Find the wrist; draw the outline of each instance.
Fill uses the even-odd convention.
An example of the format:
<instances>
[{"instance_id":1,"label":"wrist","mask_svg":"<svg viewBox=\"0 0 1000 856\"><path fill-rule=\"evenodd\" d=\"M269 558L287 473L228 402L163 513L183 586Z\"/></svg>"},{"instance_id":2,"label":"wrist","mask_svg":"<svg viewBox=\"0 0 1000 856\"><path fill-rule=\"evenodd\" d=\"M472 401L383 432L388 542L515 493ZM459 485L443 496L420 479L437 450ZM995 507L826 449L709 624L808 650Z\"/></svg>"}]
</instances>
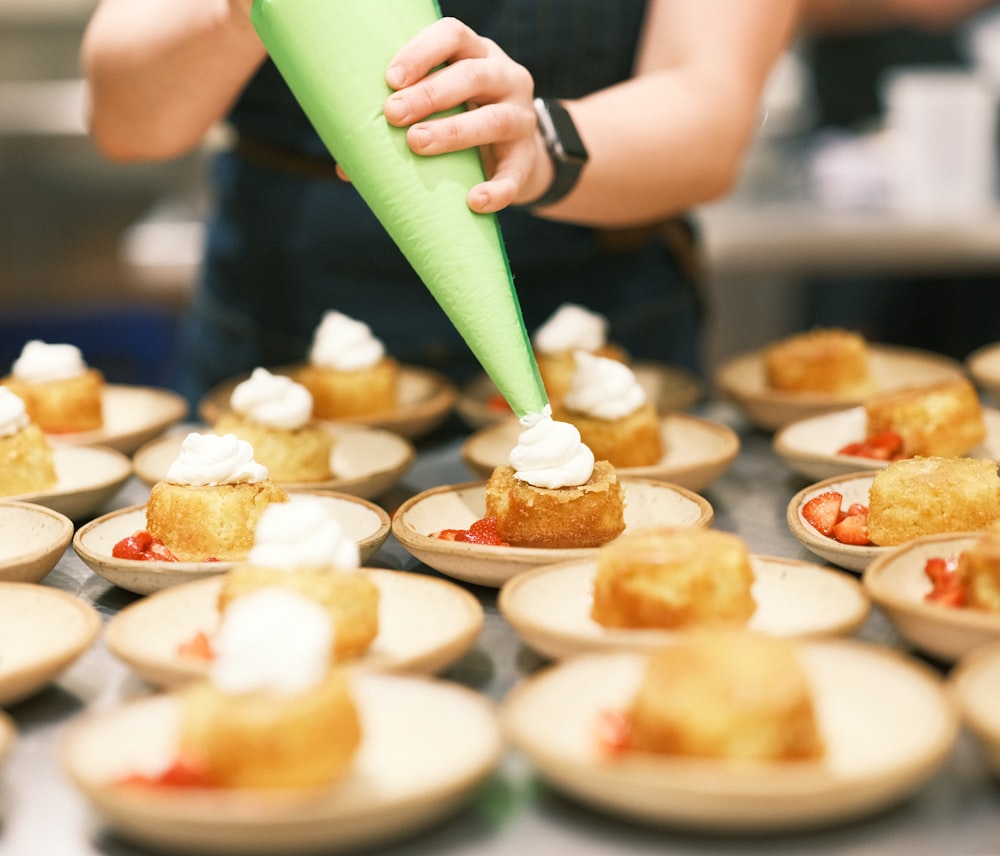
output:
<instances>
[{"instance_id":1,"label":"wrist","mask_svg":"<svg viewBox=\"0 0 1000 856\"><path fill-rule=\"evenodd\" d=\"M539 138L546 154L535 162L548 163L549 170L543 170L548 176L545 183L538 182L543 189L527 206L532 207L547 207L560 201L573 190L588 160L588 152L569 111L559 101L537 98L534 102Z\"/></svg>"}]
</instances>

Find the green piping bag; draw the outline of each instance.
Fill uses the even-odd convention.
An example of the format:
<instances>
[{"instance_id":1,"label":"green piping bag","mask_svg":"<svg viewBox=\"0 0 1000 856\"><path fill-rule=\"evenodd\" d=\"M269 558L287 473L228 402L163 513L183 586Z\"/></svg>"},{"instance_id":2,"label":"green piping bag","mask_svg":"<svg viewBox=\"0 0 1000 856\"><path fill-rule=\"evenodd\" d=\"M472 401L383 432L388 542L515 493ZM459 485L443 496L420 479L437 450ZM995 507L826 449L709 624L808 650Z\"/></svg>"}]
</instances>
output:
<instances>
[{"instance_id":1,"label":"green piping bag","mask_svg":"<svg viewBox=\"0 0 1000 856\"><path fill-rule=\"evenodd\" d=\"M496 216L472 213L465 200L468 189L485 178L476 149L429 157L415 156L407 145L404 130L387 124L382 106L391 91L384 74L395 52L414 35L441 16L436 0L254 0L250 18L271 58L329 150L449 318L517 416L541 412L548 401L530 345Z\"/></svg>"}]
</instances>

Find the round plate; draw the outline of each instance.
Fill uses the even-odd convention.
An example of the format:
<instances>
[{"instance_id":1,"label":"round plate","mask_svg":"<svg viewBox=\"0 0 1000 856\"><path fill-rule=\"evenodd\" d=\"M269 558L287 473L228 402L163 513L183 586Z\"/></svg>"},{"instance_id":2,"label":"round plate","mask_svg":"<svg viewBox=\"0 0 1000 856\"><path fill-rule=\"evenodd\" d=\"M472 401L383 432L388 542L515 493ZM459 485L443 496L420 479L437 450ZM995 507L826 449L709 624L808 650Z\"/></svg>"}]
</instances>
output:
<instances>
[{"instance_id":1,"label":"round plate","mask_svg":"<svg viewBox=\"0 0 1000 856\"><path fill-rule=\"evenodd\" d=\"M993 643L963 657L949 675L948 682L958 703L963 721L978 740L995 775L1000 775L1000 643Z\"/></svg>"},{"instance_id":2,"label":"round plate","mask_svg":"<svg viewBox=\"0 0 1000 856\"><path fill-rule=\"evenodd\" d=\"M724 473L734 461L739 451L739 438L733 430L720 423L680 413L660 416L660 431L665 455L656 464L639 467L618 467L619 476L665 480L688 489L698 491L708 486ZM465 441L461 450L463 461L479 476L487 479L496 467L507 464L509 455L523 429L518 420L511 418L480 430Z\"/></svg>"},{"instance_id":3,"label":"round plate","mask_svg":"<svg viewBox=\"0 0 1000 856\"><path fill-rule=\"evenodd\" d=\"M64 515L45 507L30 503L13 501L0 503L0 580L32 583L39 582L52 570L64 554L72 539L74 530L73 522Z\"/></svg>"},{"instance_id":4,"label":"round plate","mask_svg":"<svg viewBox=\"0 0 1000 856\"><path fill-rule=\"evenodd\" d=\"M777 392L766 385L762 349L730 360L719 369L715 378L717 386L740 406L753 423L765 430L773 430L795 420L864 403L862 398L816 393ZM926 384L964 374L961 363L941 355L921 350L880 345L869 345L870 367L876 392L917 384Z\"/></svg>"},{"instance_id":5,"label":"round plate","mask_svg":"<svg viewBox=\"0 0 1000 856\"><path fill-rule=\"evenodd\" d=\"M444 421L453 409L458 395L456 387L441 374L426 368L410 365L401 365L398 384L398 406L394 409L356 417L346 417L335 421L365 425L390 431L405 437L416 438L428 433ZM235 387L250 376L248 372L222 383L208 392L199 404L199 415L207 424L212 424L230 410L229 400ZM271 373L290 375L298 369L299 365L270 368Z\"/></svg>"},{"instance_id":6,"label":"round plate","mask_svg":"<svg viewBox=\"0 0 1000 856\"><path fill-rule=\"evenodd\" d=\"M970 376L977 385L996 397L1000 397L1000 343L994 343L982 347L974 351L966 358L965 365Z\"/></svg>"},{"instance_id":7,"label":"round plate","mask_svg":"<svg viewBox=\"0 0 1000 856\"><path fill-rule=\"evenodd\" d=\"M861 572L877 557L890 551L892 547L846 545L822 534L806 521L801 512L802 507L815 496L828 491L836 491L843 495L842 508L846 509L852 503L868 504L868 495L874 476L872 471L851 473L823 480L801 490L793 496L786 509L786 522L792 534L810 551L833 564L850 571Z\"/></svg>"},{"instance_id":8,"label":"round plate","mask_svg":"<svg viewBox=\"0 0 1000 856\"><path fill-rule=\"evenodd\" d=\"M415 457L415 450L408 440L392 432L345 424L323 423L324 427L336 438L332 462L338 477L326 481L302 483L280 482L289 490L330 490L367 498L377 497L391 488L410 467ZM159 438L144 446L135 454L134 463L136 474L150 486L164 479L170 466L177 458L182 444L189 431Z\"/></svg>"},{"instance_id":9,"label":"round plate","mask_svg":"<svg viewBox=\"0 0 1000 856\"><path fill-rule=\"evenodd\" d=\"M885 468L889 462L858 456L836 454L836 450L852 442L863 440L866 434L867 419L864 407L857 407L797 420L782 427L774 435L773 446L778 455L794 470L808 478L823 479L866 469L875 470ZM987 435L985 442L965 453L970 457L1000 461L1000 411L984 407L983 414Z\"/></svg>"},{"instance_id":10,"label":"round plate","mask_svg":"<svg viewBox=\"0 0 1000 856\"><path fill-rule=\"evenodd\" d=\"M498 600L499 610L525 643L543 656L559 659L590 651L646 650L663 646L676 636L671 630L606 628L590 617L597 564L594 559L545 566L518 574L503 585ZM799 637L850 634L859 628L869 613L870 603L859 582L841 572L811 564L787 559L751 556L755 577L752 592L758 607L748 623L749 629L776 635Z\"/></svg>"},{"instance_id":11,"label":"round plate","mask_svg":"<svg viewBox=\"0 0 1000 856\"><path fill-rule=\"evenodd\" d=\"M102 401L104 424L101 429L75 433L50 435L52 440L77 445L102 445L129 455L145 443L157 436L169 427L185 418L188 408L186 401L178 394L169 390L159 388L108 384L103 388Z\"/></svg>"},{"instance_id":12,"label":"round plate","mask_svg":"<svg viewBox=\"0 0 1000 856\"><path fill-rule=\"evenodd\" d=\"M862 583L872 599L887 616L902 636L917 648L943 661L952 662L972 650L1000 640L1000 614L980 610L952 607L926 602L925 597L933 588L924 570L927 560L933 558L955 558L982 536L976 533L948 533L923 537L888 551L870 564L862 576Z\"/></svg>"},{"instance_id":13,"label":"round plate","mask_svg":"<svg viewBox=\"0 0 1000 856\"><path fill-rule=\"evenodd\" d=\"M0 706L9 706L36 693L54 679L88 649L100 633L102 622L97 611L87 603L66 592L37 584L17 582L0 582Z\"/></svg>"},{"instance_id":14,"label":"round plate","mask_svg":"<svg viewBox=\"0 0 1000 856\"><path fill-rule=\"evenodd\" d=\"M146 527L145 505L136 505L114 511L89 522L78 530L72 542L76 552L92 571L112 583L129 591L144 595L179 584L223 573L233 566L234 562L169 562L119 559L112 556L113 547L118 541ZM316 491L319 495L335 504L337 518L351 537L358 541L362 563L375 554L388 537L390 522L388 514L378 506L359 497ZM298 495L309 495L310 491L290 495L291 501Z\"/></svg>"},{"instance_id":15,"label":"round plate","mask_svg":"<svg viewBox=\"0 0 1000 856\"><path fill-rule=\"evenodd\" d=\"M478 600L458 585L422 574L376 569L365 569L380 590L379 632L368 651L355 663L362 667L385 672L438 673L459 658L476 642L484 622L483 610ZM107 624L104 639L108 649L147 682L160 687L174 687L207 673L208 661L178 655L179 648L202 632L211 639L218 625L217 599L223 580L218 576L167 589L135 602L118 613Z\"/></svg>"},{"instance_id":16,"label":"round plate","mask_svg":"<svg viewBox=\"0 0 1000 856\"><path fill-rule=\"evenodd\" d=\"M958 735L958 715L942 687L940 678L925 666L888 650L846 640L803 642L801 653L827 753L816 763L739 764L719 759L685 759L641 753L608 759L595 741L596 724L605 712L625 709L637 690L648 654L587 654L561 662L516 687L500 710L506 735L552 785L591 806L650 823L718 832L777 832L833 824L874 813L914 792L945 761Z\"/></svg>"},{"instance_id":17,"label":"round plate","mask_svg":"<svg viewBox=\"0 0 1000 856\"><path fill-rule=\"evenodd\" d=\"M44 506L65 515L75 521L90 516L105 506L122 487L133 472L132 462L125 454L114 449L96 446L79 446L53 443L53 454L58 484L49 490L3 498L21 500Z\"/></svg>"},{"instance_id":18,"label":"round plate","mask_svg":"<svg viewBox=\"0 0 1000 856\"><path fill-rule=\"evenodd\" d=\"M135 788L116 786L114 781L135 768L135 760L150 752L161 752L177 699L165 694L85 716L70 725L60 745L62 765L105 822L126 837L147 846L175 851L228 854L287 854L295 851L352 852L415 832L458 810L498 763L503 748L495 711L486 697L460 686L426 678L354 673L354 695L361 719L362 739L351 774L328 790L298 793L273 791Z\"/></svg>"},{"instance_id":19,"label":"round plate","mask_svg":"<svg viewBox=\"0 0 1000 856\"><path fill-rule=\"evenodd\" d=\"M486 484L480 482L434 488L416 495L402 504L393 516L392 531L396 538L415 558L443 574L474 584L498 587L517 572L540 565L595 556L598 548L557 549L489 546L437 539L433 534L444 529L465 529L485 515ZM625 519L627 531L654 526L710 526L715 514L707 500L689 490L663 482L622 478L621 482L625 491Z\"/></svg>"},{"instance_id":20,"label":"round plate","mask_svg":"<svg viewBox=\"0 0 1000 856\"><path fill-rule=\"evenodd\" d=\"M637 379L645 390L649 401L653 402L658 412L685 411L703 396L703 388L699 381L688 372L680 368L657 362L640 360L629 363ZM457 400L456 411L470 427L477 429L511 417L511 411L489 376L483 375L466 384Z\"/></svg>"}]
</instances>

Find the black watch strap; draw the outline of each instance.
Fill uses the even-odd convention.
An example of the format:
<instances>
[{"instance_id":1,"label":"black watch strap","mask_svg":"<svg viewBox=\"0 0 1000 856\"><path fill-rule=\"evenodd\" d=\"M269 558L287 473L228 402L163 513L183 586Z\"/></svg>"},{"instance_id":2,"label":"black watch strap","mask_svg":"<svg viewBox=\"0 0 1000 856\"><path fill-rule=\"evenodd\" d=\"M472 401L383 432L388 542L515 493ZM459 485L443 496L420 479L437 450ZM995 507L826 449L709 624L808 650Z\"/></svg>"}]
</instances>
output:
<instances>
[{"instance_id":1,"label":"black watch strap","mask_svg":"<svg viewBox=\"0 0 1000 856\"><path fill-rule=\"evenodd\" d=\"M567 195L575 185L588 158L587 150L568 111L558 100L535 98L534 105L539 129L553 164L554 172L551 184L541 196L529 203L529 207L544 207L555 203Z\"/></svg>"}]
</instances>

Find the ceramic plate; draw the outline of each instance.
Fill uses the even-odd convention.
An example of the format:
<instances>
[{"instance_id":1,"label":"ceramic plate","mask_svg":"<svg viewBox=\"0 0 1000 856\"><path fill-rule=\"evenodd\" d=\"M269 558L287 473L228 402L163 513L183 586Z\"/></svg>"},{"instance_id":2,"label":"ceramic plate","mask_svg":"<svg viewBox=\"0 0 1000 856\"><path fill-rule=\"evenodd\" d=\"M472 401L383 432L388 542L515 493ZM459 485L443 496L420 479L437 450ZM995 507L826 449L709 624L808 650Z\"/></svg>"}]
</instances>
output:
<instances>
[{"instance_id":1,"label":"ceramic plate","mask_svg":"<svg viewBox=\"0 0 1000 856\"><path fill-rule=\"evenodd\" d=\"M647 822L711 832L778 832L834 824L874 813L916 791L945 761L958 735L958 716L935 672L890 650L846 640L804 642L801 652L826 750L824 759L815 763L736 764L719 759L685 759L639 753L614 759L603 755L594 734L601 715L626 708L637 689L648 654L587 654L561 662L516 687L500 710L507 737L553 786L594 807Z\"/></svg>"},{"instance_id":2,"label":"ceramic plate","mask_svg":"<svg viewBox=\"0 0 1000 856\"><path fill-rule=\"evenodd\" d=\"M806 418L790 423L778 430L773 439L774 449L792 469L809 478L822 479L866 469L876 470L887 467L887 462L863 457L837 454L837 449L865 438L867 421L864 407L857 407ZM1000 461L1000 411L984 407L983 415L987 436L983 443L967 452L967 456Z\"/></svg>"},{"instance_id":3,"label":"ceramic plate","mask_svg":"<svg viewBox=\"0 0 1000 856\"><path fill-rule=\"evenodd\" d=\"M101 631L101 619L96 610L87 603L66 592L38 584L17 582L0 582L0 706L9 706L34 694L54 679L91 646Z\"/></svg>"},{"instance_id":4,"label":"ceramic plate","mask_svg":"<svg viewBox=\"0 0 1000 856\"><path fill-rule=\"evenodd\" d=\"M281 482L290 490L330 490L367 498L377 497L389 490L410 467L415 457L415 450L408 440L390 431L343 424L323 423L336 438L333 459L333 465L338 477L322 482L298 483ZM182 444L189 431L161 437L142 447L134 457L135 472L149 486L164 479L170 466L178 456ZM206 427L197 430L212 430Z\"/></svg>"},{"instance_id":5,"label":"ceramic plate","mask_svg":"<svg viewBox=\"0 0 1000 856\"><path fill-rule=\"evenodd\" d=\"M590 617L593 584L598 566L594 559L545 566L518 574L502 586L498 602L500 611L525 643L543 656L559 659L588 651L619 651L656 648L668 643L676 635L669 630L605 628ZM870 603L859 582L838 571L788 559L753 556L751 560L755 575L752 592L758 607L747 625L750 629L775 635L801 637L850 634L859 628L868 615Z\"/></svg>"},{"instance_id":6,"label":"ceramic plate","mask_svg":"<svg viewBox=\"0 0 1000 856\"><path fill-rule=\"evenodd\" d=\"M638 381L646 391L648 400L653 401L659 413L686 410L701 398L703 391L701 384L693 375L680 368L661 363L639 360L630 364ZM456 411L468 425L475 429L509 418L512 412L489 377L482 375L465 386L456 404Z\"/></svg>"},{"instance_id":7,"label":"ceramic plate","mask_svg":"<svg viewBox=\"0 0 1000 856\"><path fill-rule=\"evenodd\" d=\"M73 537L74 525L68 517L46 507L24 502L0 502L0 580L32 583L41 581L62 558Z\"/></svg>"},{"instance_id":8,"label":"ceramic plate","mask_svg":"<svg viewBox=\"0 0 1000 856\"><path fill-rule=\"evenodd\" d=\"M133 472L132 461L123 453L110 448L94 446L77 446L58 443L52 445L57 478L57 485L50 490L4 498L21 500L44 506L75 520L87 518L102 509L122 487Z\"/></svg>"},{"instance_id":9,"label":"ceramic plate","mask_svg":"<svg viewBox=\"0 0 1000 856\"><path fill-rule=\"evenodd\" d=\"M356 673L353 692L360 713L363 737L350 775L328 790L282 793L273 791L128 788L113 783L134 769L147 753L163 752L177 700L171 695L156 696L88 715L70 725L60 745L62 765L102 819L122 835L145 846L177 852L285 855L296 851L351 852L402 837L430 825L460 808L498 763L503 748L495 711L486 697L460 686L427 678Z\"/></svg>"},{"instance_id":10,"label":"ceramic plate","mask_svg":"<svg viewBox=\"0 0 1000 856\"><path fill-rule=\"evenodd\" d=\"M959 608L925 602L925 597L933 588L924 571L927 560L933 558L955 558L982 536L972 533L949 533L924 537L890 550L870 564L862 576L862 582L871 597L907 641L924 652L943 661L952 662L970 651L1000 639L1000 614L965 608Z\"/></svg>"},{"instance_id":11,"label":"ceramic plate","mask_svg":"<svg viewBox=\"0 0 1000 856\"><path fill-rule=\"evenodd\" d=\"M438 673L460 657L476 642L484 621L482 605L468 591L453 583L417 573L375 569L367 570L380 592L379 633L364 656L355 662L361 667L388 672ZM207 673L207 661L179 655L179 648L201 632L211 638L218 625L217 599L223 580L218 576L158 592L123 609L108 623L104 639L109 649L146 681L157 686L172 687Z\"/></svg>"},{"instance_id":12,"label":"ceramic plate","mask_svg":"<svg viewBox=\"0 0 1000 856\"><path fill-rule=\"evenodd\" d=\"M963 721L978 740L995 775L1000 775L1000 644L993 643L963 657L949 675L948 682L958 703Z\"/></svg>"},{"instance_id":13,"label":"ceramic plate","mask_svg":"<svg viewBox=\"0 0 1000 856\"><path fill-rule=\"evenodd\" d=\"M444 421L454 408L458 393L454 385L439 373L419 366L400 365L398 394L399 404L395 409L357 417L348 417L336 421L365 425L386 430L411 438L423 436ZM208 424L215 423L221 415L229 411L229 402L233 389L251 374L248 372L221 384L209 392L199 404L199 415ZM294 365L269 369L272 373L291 374L299 367Z\"/></svg>"},{"instance_id":14,"label":"ceramic plate","mask_svg":"<svg viewBox=\"0 0 1000 856\"><path fill-rule=\"evenodd\" d=\"M844 545L831 537L823 535L804 519L800 510L813 497L827 491L836 491L843 495L842 509L846 509L852 503L868 504L868 495L874 476L871 471L851 473L823 480L799 491L790 501L786 510L786 521L791 532L807 549L830 563L851 571L861 572L877 557L891 551L890 547Z\"/></svg>"},{"instance_id":15,"label":"ceramic plate","mask_svg":"<svg viewBox=\"0 0 1000 856\"><path fill-rule=\"evenodd\" d=\"M664 455L655 465L616 468L620 476L659 479L696 491L707 487L726 471L736 458L739 450L739 439L734 431L720 423L680 413L663 415L660 420ZM463 460L479 476L487 479L495 467L507 464L509 454L523 428L517 420L511 417L479 431L466 440L461 449Z\"/></svg>"},{"instance_id":16,"label":"ceramic plate","mask_svg":"<svg viewBox=\"0 0 1000 856\"><path fill-rule=\"evenodd\" d=\"M795 420L861 404L863 399L816 393L800 393L776 391L766 387L762 349L733 359L723 365L715 375L718 388L738 404L754 424L765 430L773 430ZM917 384L926 384L964 374L962 365L954 360L928 351L879 345L869 345L870 367L876 390L881 391Z\"/></svg>"},{"instance_id":17,"label":"ceramic plate","mask_svg":"<svg viewBox=\"0 0 1000 856\"><path fill-rule=\"evenodd\" d=\"M118 559L112 556L113 547L118 541L146 527L145 505L137 505L115 511L98 518L79 528L73 540L73 547L85 564L99 576L126 590L145 595L172 586L223 573L232 566L234 562L167 562ZM390 525L388 514L381 508L366 500L352 496L322 492L315 492L335 504L337 518L349 535L358 541L363 563L373 555L388 537Z\"/></svg>"},{"instance_id":18,"label":"ceramic plate","mask_svg":"<svg viewBox=\"0 0 1000 856\"><path fill-rule=\"evenodd\" d=\"M0 711L0 763L4 759L16 740L17 734L17 729L14 720L8 715Z\"/></svg>"},{"instance_id":19,"label":"ceramic plate","mask_svg":"<svg viewBox=\"0 0 1000 856\"><path fill-rule=\"evenodd\" d=\"M77 445L99 445L108 447L128 455L172 425L184 419L188 410L187 404L181 396L169 390L157 388L107 384L104 389L102 399L104 424L101 429L70 434L49 435L52 440Z\"/></svg>"},{"instance_id":20,"label":"ceramic plate","mask_svg":"<svg viewBox=\"0 0 1000 856\"><path fill-rule=\"evenodd\" d=\"M598 548L556 549L488 546L437 539L433 534L444 529L465 529L485 515L485 482L433 488L412 497L399 507L393 517L392 531L396 538L415 558L443 574L474 584L498 587L518 572L541 565L595 556ZM686 489L663 482L623 478L621 482L625 490L625 519L627 531L656 526L709 526L714 518L713 508L704 498Z\"/></svg>"},{"instance_id":21,"label":"ceramic plate","mask_svg":"<svg viewBox=\"0 0 1000 856\"><path fill-rule=\"evenodd\" d=\"M976 350L966 358L965 365L969 374L977 385L994 396L1000 398L1000 343L994 343L982 347Z\"/></svg>"}]
</instances>

